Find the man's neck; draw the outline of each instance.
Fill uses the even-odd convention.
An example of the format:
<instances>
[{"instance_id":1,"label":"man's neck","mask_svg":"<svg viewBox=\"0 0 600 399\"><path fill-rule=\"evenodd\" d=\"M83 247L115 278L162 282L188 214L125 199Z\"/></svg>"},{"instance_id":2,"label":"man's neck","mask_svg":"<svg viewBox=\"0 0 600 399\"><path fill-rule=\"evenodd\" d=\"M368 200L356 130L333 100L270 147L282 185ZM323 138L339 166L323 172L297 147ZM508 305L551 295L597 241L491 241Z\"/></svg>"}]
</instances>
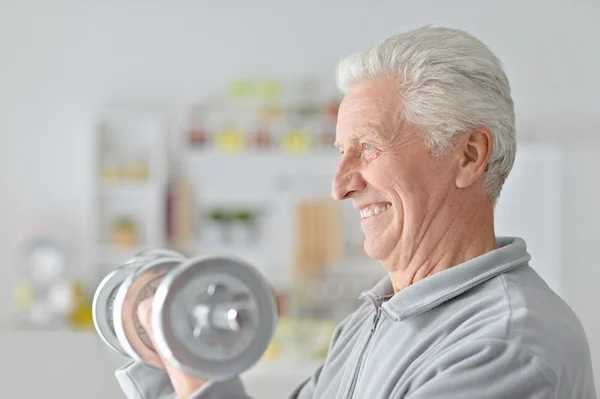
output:
<instances>
[{"instance_id":1,"label":"man's neck","mask_svg":"<svg viewBox=\"0 0 600 399\"><path fill-rule=\"evenodd\" d=\"M473 207L471 210L480 208L478 212L470 212L468 217L446 217L432 224L419 240L415 240L409 244L400 243L396 249L397 254L386 261L381 262L386 268L391 278L395 293L412 284L434 274L482 255L497 248L493 219L493 207ZM468 204L462 203L463 208Z\"/></svg>"}]
</instances>

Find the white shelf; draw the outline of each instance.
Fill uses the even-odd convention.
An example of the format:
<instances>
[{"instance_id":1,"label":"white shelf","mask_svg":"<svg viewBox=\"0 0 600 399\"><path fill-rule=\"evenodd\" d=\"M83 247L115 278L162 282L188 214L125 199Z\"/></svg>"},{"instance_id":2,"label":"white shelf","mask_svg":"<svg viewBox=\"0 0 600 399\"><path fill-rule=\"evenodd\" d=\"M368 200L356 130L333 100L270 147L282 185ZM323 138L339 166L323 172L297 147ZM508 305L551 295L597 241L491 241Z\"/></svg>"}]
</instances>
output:
<instances>
[{"instance_id":1,"label":"white shelf","mask_svg":"<svg viewBox=\"0 0 600 399\"><path fill-rule=\"evenodd\" d=\"M246 163L262 165L274 165L283 166L287 164L302 165L303 168L310 167L306 161L315 162L318 164L335 162L339 161L340 155L336 150L311 150L300 152L292 152L276 149L261 150L257 149L249 149L232 152L226 152L215 149L187 149L183 151L181 160L185 162L194 162L213 163L217 164L224 161L232 161L238 163Z\"/></svg>"},{"instance_id":2,"label":"white shelf","mask_svg":"<svg viewBox=\"0 0 600 399\"><path fill-rule=\"evenodd\" d=\"M98 184L96 190L96 195L107 196L123 196L146 195L149 193L154 191L159 184L155 181L146 181L142 182L128 181L108 185L102 184Z\"/></svg>"},{"instance_id":3,"label":"white shelf","mask_svg":"<svg viewBox=\"0 0 600 399\"><path fill-rule=\"evenodd\" d=\"M180 158L183 169L196 188L200 197L206 202L217 203L221 202L272 203L285 196L294 201L302 197L331 196L331 179L339 163L339 154L333 151L294 153L289 153L282 151L245 151L229 154L214 150L187 150Z\"/></svg>"},{"instance_id":4,"label":"white shelf","mask_svg":"<svg viewBox=\"0 0 600 399\"><path fill-rule=\"evenodd\" d=\"M283 178L287 176L323 176L332 177L340 158L339 153L332 151L310 151L298 153L292 153L279 150L261 151L248 150L232 153L227 153L216 150L187 150L181 158L187 168L193 169L206 176L207 171L211 173L217 178L226 179L230 185L240 178L245 179L251 176L269 176L273 184L285 186L286 183L278 182L278 178ZM227 163L227 167L223 168L223 163Z\"/></svg>"}]
</instances>

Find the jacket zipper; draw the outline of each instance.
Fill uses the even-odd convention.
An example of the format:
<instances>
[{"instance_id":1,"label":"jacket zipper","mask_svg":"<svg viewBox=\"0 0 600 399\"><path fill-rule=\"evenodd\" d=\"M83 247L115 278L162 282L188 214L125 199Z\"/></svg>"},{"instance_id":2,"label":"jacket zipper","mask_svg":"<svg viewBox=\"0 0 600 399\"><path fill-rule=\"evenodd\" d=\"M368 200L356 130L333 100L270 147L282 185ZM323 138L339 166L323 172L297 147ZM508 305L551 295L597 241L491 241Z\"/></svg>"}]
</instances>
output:
<instances>
[{"instance_id":1,"label":"jacket zipper","mask_svg":"<svg viewBox=\"0 0 600 399\"><path fill-rule=\"evenodd\" d=\"M369 345L374 334L381 314L381 309L379 308L376 314L373 319L373 324L366 342L359 357L358 364L353 375L349 392L347 398L350 399L352 398L355 390L358 379L359 374L361 369L363 360Z\"/></svg>"}]
</instances>

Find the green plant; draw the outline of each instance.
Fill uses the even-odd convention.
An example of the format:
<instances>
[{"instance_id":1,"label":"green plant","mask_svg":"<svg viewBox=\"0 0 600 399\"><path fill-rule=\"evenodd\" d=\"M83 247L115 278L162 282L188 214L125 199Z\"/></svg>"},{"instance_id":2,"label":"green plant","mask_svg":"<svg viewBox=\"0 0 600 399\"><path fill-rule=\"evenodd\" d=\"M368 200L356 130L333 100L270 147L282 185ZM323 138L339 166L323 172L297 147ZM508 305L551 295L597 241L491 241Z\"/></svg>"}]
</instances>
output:
<instances>
[{"instance_id":1,"label":"green plant","mask_svg":"<svg viewBox=\"0 0 600 399\"><path fill-rule=\"evenodd\" d=\"M115 229L120 230L131 230L135 229L136 225L134 218L125 216L123 216L116 219L113 225Z\"/></svg>"},{"instance_id":2,"label":"green plant","mask_svg":"<svg viewBox=\"0 0 600 399\"><path fill-rule=\"evenodd\" d=\"M219 209L211 211L208 215L209 219L215 222L220 223L224 223L228 222L232 219L231 218L230 214L222 210Z\"/></svg>"},{"instance_id":3,"label":"green plant","mask_svg":"<svg viewBox=\"0 0 600 399\"><path fill-rule=\"evenodd\" d=\"M254 215L251 211L247 210L240 210L235 213L235 219L241 222L247 223L251 223L254 219Z\"/></svg>"}]
</instances>

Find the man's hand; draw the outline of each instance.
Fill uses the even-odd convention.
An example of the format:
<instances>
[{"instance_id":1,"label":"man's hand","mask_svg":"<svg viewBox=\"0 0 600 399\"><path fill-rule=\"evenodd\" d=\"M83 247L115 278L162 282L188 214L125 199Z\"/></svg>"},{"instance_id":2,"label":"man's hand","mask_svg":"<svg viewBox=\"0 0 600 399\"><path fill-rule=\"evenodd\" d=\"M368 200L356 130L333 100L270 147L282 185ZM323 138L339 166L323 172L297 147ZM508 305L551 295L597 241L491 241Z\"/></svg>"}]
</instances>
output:
<instances>
[{"instance_id":1,"label":"man's hand","mask_svg":"<svg viewBox=\"0 0 600 399\"><path fill-rule=\"evenodd\" d=\"M170 380L178 398L182 399L186 399L203 386L207 381L187 374L170 363L159 353L161 359L165 370L169 376ZM138 317L142 325L156 348L154 337L151 325L152 298L148 298L138 306Z\"/></svg>"}]
</instances>

